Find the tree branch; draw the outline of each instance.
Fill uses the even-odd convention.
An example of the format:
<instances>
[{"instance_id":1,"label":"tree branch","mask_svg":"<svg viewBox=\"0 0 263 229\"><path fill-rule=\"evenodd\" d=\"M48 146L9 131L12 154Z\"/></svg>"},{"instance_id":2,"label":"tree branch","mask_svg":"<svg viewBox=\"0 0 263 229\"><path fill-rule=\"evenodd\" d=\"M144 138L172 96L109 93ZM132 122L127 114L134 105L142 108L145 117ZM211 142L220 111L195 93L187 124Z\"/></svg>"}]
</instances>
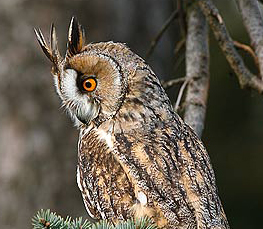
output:
<instances>
[{"instance_id":1,"label":"tree branch","mask_svg":"<svg viewBox=\"0 0 263 229\"><path fill-rule=\"evenodd\" d=\"M154 50L158 42L162 36L163 34L167 29L173 21L175 19L179 16L178 15L179 10L178 9L174 11L167 20L164 24L161 29L152 41L149 49L146 54L145 60L146 59L148 59Z\"/></svg>"},{"instance_id":2,"label":"tree branch","mask_svg":"<svg viewBox=\"0 0 263 229\"><path fill-rule=\"evenodd\" d=\"M186 87L189 82L189 79L186 79L180 88L177 98L177 99L174 106L174 110L177 112L178 112L179 106L181 102L184 92L184 91Z\"/></svg>"},{"instance_id":3,"label":"tree branch","mask_svg":"<svg viewBox=\"0 0 263 229\"><path fill-rule=\"evenodd\" d=\"M211 0L196 0L199 4L202 11L206 17L214 33L215 37L219 44L219 45L227 59L231 67L237 75L241 88L250 88L256 91L261 94L263 94L263 81L256 76L251 73L246 67L242 59L236 50L234 46L233 42L219 13L217 9L213 4Z\"/></svg>"},{"instance_id":4,"label":"tree branch","mask_svg":"<svg viewBox=\"0 0 263 229\"><path fill-rule=\"evenodd\" d=\"M155 225L150 218L146 216L135 220L131 219L125 220L120 220L117 225L112 225L114 224L106 220L102 220L98 222L93 223L86 220L82 220L82 217L77 218L73 221L72 217L67 216L65 219L55 213L50 211L50 209L46 210L40 209L32 219L32 223L33 229L70 229L102 229L125 228L134 228L138 229L142 228L147 229L157 229L156 223Z\"/></svg>"},{"instance_id":5,"label":"tree branch","mask_svg":"<svg viewBox=\"0 0 263 229\"><path fill-rule=\"evenodd\" d=\"M250 55L254 60L255 64L259 70L259 66L258 59L252 48L249 46L241 43L237 41L233 41L236 48L241 49L242 49Z\"/></svg>"},{"instance_id":6,"label":"tree branch","mask_svg":"<svg viewBox=\"0 0 263 229\"><path fill-rule=\"evenodd\" d=\"M183 8L184 2L186 0L177 0L178 12L179 24L182 37L185 38L186 36L187 29L187 25L184 7Z\"/></svg>"},{"instance_id":7,"label":"tree branch","mask_svg":"<svg viewBox=\"0 0 263 229\"><path fill-rule=\"evenodd\" d=\"M184 121L187 123L195 130L199 137L201 137L204 127L204 123L206 111L206 107L209 84L209 55L208 32L207 25L205 17L198 6L197 4L189 9L188 25L188 29L186 43L186 78L193 79L190 80L187 88L186 95L184 103Z\"/></svg>"},{"instance_id":8,"label":"tree branch","mask_svg":"<svg viewBox=\"0 0 263 229\"><path fill-rule=\"evenodd\" d=\"M254 49L258 58L259 62L259 67L261 79L263 79L263 21L259 7L259 4L257 0L236 0L237 3L239 8L247 31L250 37L252 46Z\"/></svg>"},{"instance_id":9,"label":"tree branch","mask_svg":"<svg viewBox=\"0 0 263 229\"><path fill-rule=\"evenodd\" d=\"M165 90L166 90L174 86L175 85L180 84L178 83L183 83L186 79L186 77L182 77L180 78L174 79L167 81L162 82L162 85Z\"/></svg>"},{"instance_id":10,"label":"tree branch","mask_svg":"<svg viewBox=\"0 0 263 229\"><path fill-rule=\"evenodd\" d=\"M177 55L177 54L182 48L185 44L185 37L184 37L179 41L178 41L174 50L174 54Z\"/></svg>"}]
</instances>

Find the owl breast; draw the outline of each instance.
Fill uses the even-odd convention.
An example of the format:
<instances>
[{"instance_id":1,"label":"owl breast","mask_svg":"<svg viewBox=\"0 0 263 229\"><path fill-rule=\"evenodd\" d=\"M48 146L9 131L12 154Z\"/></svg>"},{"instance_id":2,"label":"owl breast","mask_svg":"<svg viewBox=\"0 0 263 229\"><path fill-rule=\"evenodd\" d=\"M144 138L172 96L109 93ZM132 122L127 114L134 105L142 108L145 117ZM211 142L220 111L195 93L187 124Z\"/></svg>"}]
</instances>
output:
<instances>
[{"instance_id":1,"label":"owl breast","mask_svg":"<svg viewBox=\"0 0 263 229\"><path fill-rule=\"evenodd\" d=\"M150 217L156 220L160 225L164 226L167 222L161 210L137 181L138 181L130 169L119 157L114 135L109 131L103 130L105 129L93 127L94 128L82 129L80 134L81 140L79 144L79 151L77 175L77 182L82 194L85 206L90 216L97 219L108 219L115 223L121 220L126 220L132 218L138 218L146 216Z\"/></svg>"},{"instance_id":2,"label":"owl breast","mask_svg":"<svg viewBox=\"0 0 263 229\"><path fill-rule=\"evenodd\" d=\"M135 188L129 178L129 174L125 172L121 164L116 158L114 154L112 134L100 128L92 127L94 128L83 129L80 134L81 140L79 144L78 179L78 184L83 196L83 198L86 208L89 212L90 216L99 219L109 219L114 222L126 219L131 218L133 214L132 207L139 201L135 195Z\"/></svg>"}]
</instances>

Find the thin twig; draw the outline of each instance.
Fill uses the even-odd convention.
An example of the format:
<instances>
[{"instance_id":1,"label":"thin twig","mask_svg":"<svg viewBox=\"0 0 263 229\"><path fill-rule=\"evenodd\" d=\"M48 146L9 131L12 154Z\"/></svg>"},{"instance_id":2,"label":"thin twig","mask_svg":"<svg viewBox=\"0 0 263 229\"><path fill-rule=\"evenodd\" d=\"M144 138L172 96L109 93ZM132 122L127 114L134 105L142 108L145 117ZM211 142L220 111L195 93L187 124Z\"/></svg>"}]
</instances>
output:
<instances>
[{"instance_id":1,"label":"thin twig","mask_svg":"<svg viewBox=\"0 0 263 229\"><path fill-rule=\"evenodd\" d=\"M202 11L206 17L214 33L216 39L231 67L235 72L240 84L241 88L249 88L254 90L263 95L263 81L255 75L250 72L244 64L243 60L235 49L233 41L230 36L222 19L217 9L211 0L196 0L199 4Z\"/></svg>"},{"instance_id":2,"label":"thin twig","mask_svg":"<svg viewBox=\"0 0 263 229\"><path fill-rule=\"evenodd\" d=\"M247 52L247 53L251 55L251 56L254 60L255 64L259 70L259 64L258 59L255 53L252 48L248 45L243 44L237 41L233 41L235 46L236 47L242 49Z\"/></svg>"},{"instance_id":3,"label":"thin twig","mask_svg":"<svg viewBox=\"0 0 263 229\"><path fill-rule=\"evenodd\" d=\"M185 38L184 36L180 41L178 41L176 45L174 50L174 54L177 55L177 54L182 48L185 44L186 39Z\"/></svg>"},{"instance_id":4,"label":"thin twig","mask_svg":"<svg viewBox=\"0 0 263 229\"><path fill-rule=\"evenodd\" d=\"M186 79L186 77L182 77L180 78L174 79L167 81L162 82L162 84L163 88L167 90L168 89L180 83L183 83Z\"/></svg>"},{"instance_id":5,"label":"thin twig","mask_svg":"<svg viewBox=\"0 0 263 229\"><path fill-rule=\"evenodd\" d=\"M176 72L179 67L183 62L185 58L185 53L181 53L177 59L176 60L174 66L174 68L173 68L175 72Z\"/></svg>"},{"instance_id":6,"label":"thin twig","mask_svg":"<svg viewBox=\"0 0 263 229\"><path fill-rule=\"evenodd\" d=\"M177 44L174 51L174 54L176 58L175 57L174 69L175 73L179 67L183 62L185 58L185 52L184 52L180 54L179 51L184 47L186 39L185 38L184 36Z\"/></svg>"},{"instance_id":7,"label":"thin twig","mask_svg":"<svg viewBox=\"0 0 263 229\"><path fill-rule=\"evenodd\" d=\"M199 76L194 76L190 77L183 77L179 78L166 81L161 81L161 83L164 89L167 89L165 90L169 89L169 88L181 83L183 83L185 81L189 80L189 81L194 79L198 79L201 77Z\"/></svg>"},{"instance_id":8,"label":"thin twig","mask_svg":"<svg viewBox=\"0 0 263 229\"><path fill-rule=\"evenodd\" d=\"M183 6L185 0L178 0L177 2L179 13L178 18L179 16L179 24L181 33L183 38L187 37L186 36L187 30L187 26L185 12Z\"/></svg>"},{"instance_id":9,"label":"thin twig","mask_svg":"<svg viewBox=\"0 0 263 229\"><path fill-rule=\"evenodd\" d=\"M176 102L174 106L174 110L177 112L179 108L180 103L182 99L182 97L184 93L184 91L186 87L190 80L188 79L186 80L185 80L180 89L178 94Z\"/></svg>"},{"instance_id":10,"label":"thin twig","mask_svg":"<svg viewBox=\"0 0 263 229\"><path fill-rule=\"evenodd\" d=\"M146 60L149 59L150 55L151 55L155 48L158 43L158 42L164 33L171 24L175 18L176 19L178 16L178 12L180 11L176 10L170 15L170 16L164 24L161 29L152 41L149 49L146 54Z\"/></svg>"}]
</instances>

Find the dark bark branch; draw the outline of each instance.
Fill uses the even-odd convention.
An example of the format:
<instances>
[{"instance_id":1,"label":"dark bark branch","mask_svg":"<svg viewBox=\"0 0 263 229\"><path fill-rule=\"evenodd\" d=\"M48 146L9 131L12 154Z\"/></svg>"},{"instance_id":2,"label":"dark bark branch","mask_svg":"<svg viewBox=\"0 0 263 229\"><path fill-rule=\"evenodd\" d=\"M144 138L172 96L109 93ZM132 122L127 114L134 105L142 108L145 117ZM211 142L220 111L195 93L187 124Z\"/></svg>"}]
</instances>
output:
<instances>
[{"instance_id":1,"label":"dark bark branch","mask_svg":"<svg viewBox=\"0 0 263 229\"><path fill-rule=\"evenodd\" d=\"M163 34L167 29L173 21L175 19L179 16L178 15L179 10L178 9L174 11L167 20L164 24L161 29L152 41L149 49L146 54L145 60L146 59L148 59L154 50L158 42L162 36Z\"/></svg>"},{"instance_id":2,"label":"dark bark branch","mask_svg":"<svg viewBox=\"0 0 263 229\"><path fill-rule=\"evenodd\" d=\"M262 16L260 11L259 4L257 0L236 0L239 8L247 31L250 37L252 46L254 49L258 58L259 62L259 67L261 78L262 80L263 78L263 23Z\"/></svg>"},{"instance_id":3,"label":"dark bark branch","mask_svg":"<svg viewBox=\"0 0 263 229\"><path fill-rule=\"evenodd\" d=\"M185 42L186 40L184 36L180 41L178 41L174 50L174 54L177 55L178 52L179 54L179 52L183 47L185 44Z\"/></svg>"},{"instance_id":4,"label":"dark bark branch","mask_svg":"<svg viewBox=\"0 0 263 229\"><path fill-rule=\"evenodd\" d=\"M184 39L186 37L187 27L186 17L184 7L183 8L184 2L186 0L177 0L178 13L179 23L181 34L181 35Z\"/></svg>"},{"instance_id":5,"label":"dark bark branch","mask_svg":"<svg viewBox=\"0 0 263 229\"><path fill-rule=\"evenodd\" d=\"M235 48L233 42L219 13L217 9L214 5L211 0L196 0L199 4L200 8L206 17L214 33L216 39L219 45L227 59L231 67L237 75L241 88L250 88L256 91L261 94L263 93L263 81L249 71L244 64L243 60L238 53Z\"/></svg>"},{"instance_id":6,"label":"dark bark branch","mask_svg":"<svg viewBox=\"0 0 263 229\"><path fill-rule=\"evenodd\" d=\"M176 59L174 66L174 71L176 72L179 67L180 67L183 62L185 58L185 52L182 52L181 55L180 53Z\"/></svg>"},{"instance_id":7,"label":"dark bark branch","mask_svg":"<svg viewBox=\"0 0 263 229\"><path fill-rule=\"evenodd\" d=\"M209 55L208 34L207 23L205 17L199 7L197 5L189 10L188 25L188 29L186 43L186 77L190 79L189 83L187 87L186 95L184 103L184 111L185 109L184 118L185 122L187 123L195 130L199 137L201 137L204 127L204 123L206 111L207 96L208 92L209 84Z\"/></svg>"}]
</instances>

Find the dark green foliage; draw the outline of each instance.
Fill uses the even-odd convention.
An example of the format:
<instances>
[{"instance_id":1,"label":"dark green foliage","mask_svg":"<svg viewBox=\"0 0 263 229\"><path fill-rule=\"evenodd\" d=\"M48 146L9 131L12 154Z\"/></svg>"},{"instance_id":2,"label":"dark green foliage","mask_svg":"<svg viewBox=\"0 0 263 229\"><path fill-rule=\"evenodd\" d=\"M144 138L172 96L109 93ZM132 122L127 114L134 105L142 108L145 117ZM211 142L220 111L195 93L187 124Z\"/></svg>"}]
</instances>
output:
<instances>
[{"instance_id":1,"label":"dark green foliage","mask_svg":"<svg viewBox=\"0 0 263 229\"><path fill-rule=\"evenodd\" d=\"M55 213L54 213L49 210L50 209L46 210L41 209L32 219L32 221L33 229L115 229L113 228L120 229L157 229L157 226L147 217L136 220L129 220L121 222L115 226L111 223L105 220L93 224L87 220L83 221L81 217L77 218L74 220L71 219L71 217L66 217L66 219L64 219L60 216Z\"/></svg>"}]
</instances>

